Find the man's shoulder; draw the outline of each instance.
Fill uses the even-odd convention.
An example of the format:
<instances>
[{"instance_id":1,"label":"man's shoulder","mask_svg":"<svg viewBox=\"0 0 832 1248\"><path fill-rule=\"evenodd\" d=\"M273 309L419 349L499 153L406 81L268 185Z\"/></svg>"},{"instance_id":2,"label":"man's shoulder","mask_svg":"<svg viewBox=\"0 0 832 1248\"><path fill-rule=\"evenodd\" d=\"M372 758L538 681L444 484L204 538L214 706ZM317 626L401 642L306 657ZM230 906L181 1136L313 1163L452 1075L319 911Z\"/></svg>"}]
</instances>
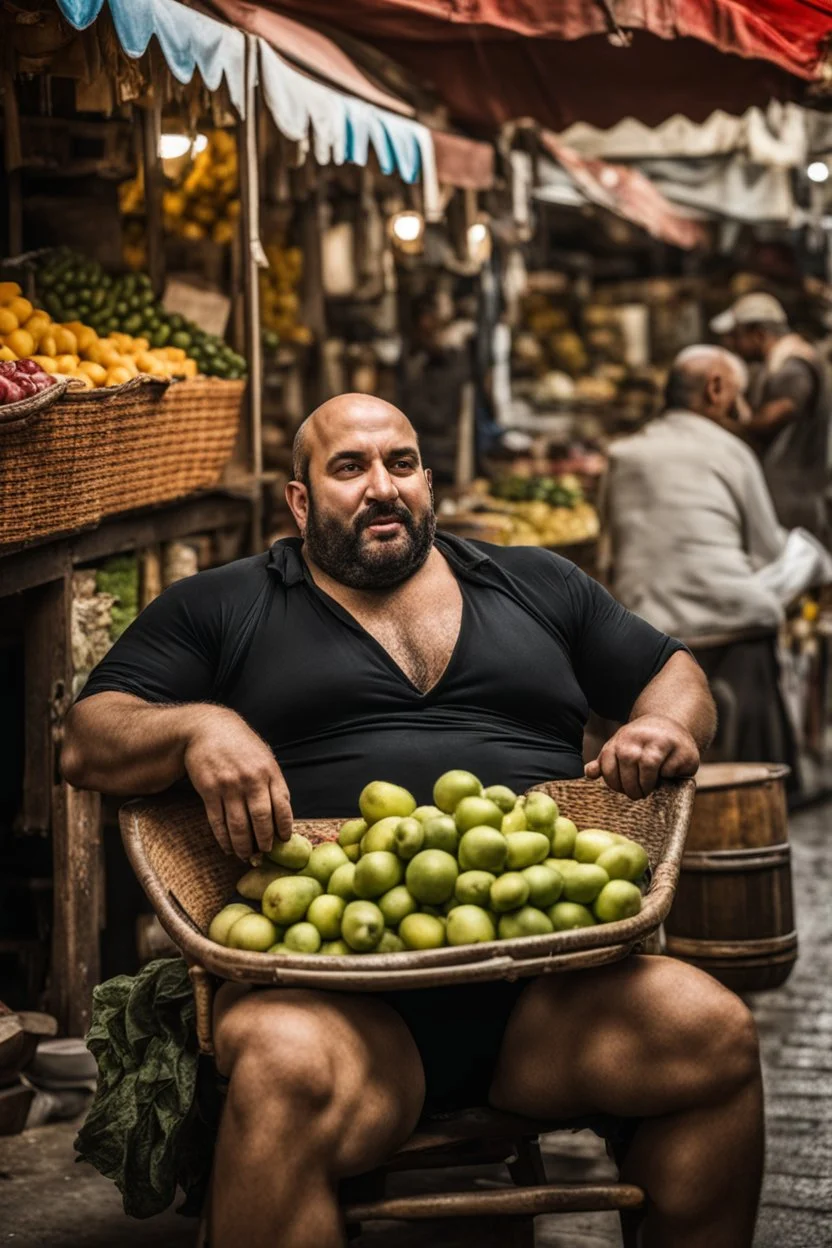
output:
<instances>
[{"instance_id":1,"label":"man's shoulder","mask_svg":"<svg viewBox=\"0 0 832 1248\"><path fill-rule=\"evenodd\" d=\"M235 560L216 567L203 570L172 583L157 600L159 610L172 612L183 611L193 620L235 617L246 612L269 584L268 567L269 556L268 552Z\"/></svg>"},{"instance_id":2,"label":"man's shoulder","mask_svg":"<svg viewBox=\"0 0 832 1248\"><path fill-rule=\"evenodd\" d=\"M208 588L215 593L227 589L231 592L235 592L247 586L257 588L266 583L269 558L269 552L263 552L200 571L173 584L184 590L189 589L197 593Z\"/></svg>"},{"instance_id":3,"label":"man's shoulder","mask_svg":"<svg viewBox=\"0 0 832 1248\"><path fill-rule=\"evenodd\" d=\"M487 567L487 561L505 573L521 581L528 580L545 579L549 581L565 580L576 570L576 565L564 557L543 547L527 546L508 547L473 539L461 539L440 531L438 536L457 553L469 552L479 556L480 566Z\"/></svg>"}]
</instances>

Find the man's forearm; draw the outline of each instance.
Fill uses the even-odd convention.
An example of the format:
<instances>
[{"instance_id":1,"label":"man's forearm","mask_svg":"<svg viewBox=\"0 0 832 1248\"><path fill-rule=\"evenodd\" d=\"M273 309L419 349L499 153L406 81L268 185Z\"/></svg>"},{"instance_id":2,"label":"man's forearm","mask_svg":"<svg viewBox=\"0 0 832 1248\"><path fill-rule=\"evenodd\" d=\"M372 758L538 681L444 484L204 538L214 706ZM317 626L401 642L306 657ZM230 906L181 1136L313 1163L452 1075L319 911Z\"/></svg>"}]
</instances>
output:
<instances>
[{"instance_id":1,"label":"man's forearm","mask_svg":"<svg viewBox=\"0 0 832 1248\"><path fill-rule=\"evenodd\" d=\"M667 662L660 672L645 688L635 703L630 717L631 721L649 715L664 716L682 725L692 736L700 750L706 748L712 741L716 731L716 709L703 671L688 653L676 652Z\"/></svg>"},{"instance_id":2,"label":"man's forearm","mask_svg":"<svg viewBox=\"0 0 832 1248\"><path fill-rule=\"evenodd\" d=\"M102 693L91 697L73 707L67 718L61 755L61 766L66 779L76 787L118 796L162 792L185 774L184 755L194 729L208 715L220 712L220 708L208 704L156 705L126 694Z\"/></svg>"}]
</instances>

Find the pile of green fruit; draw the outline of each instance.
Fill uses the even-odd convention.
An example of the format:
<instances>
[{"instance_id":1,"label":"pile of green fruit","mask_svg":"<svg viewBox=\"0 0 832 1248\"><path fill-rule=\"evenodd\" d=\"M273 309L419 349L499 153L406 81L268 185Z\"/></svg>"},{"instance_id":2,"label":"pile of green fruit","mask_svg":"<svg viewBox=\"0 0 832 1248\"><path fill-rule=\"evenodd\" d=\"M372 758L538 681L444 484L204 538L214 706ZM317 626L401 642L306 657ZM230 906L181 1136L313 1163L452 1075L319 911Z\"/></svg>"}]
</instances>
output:
<instances>
[{"instance_id":1,"label":"pile of green fruit","mask_svg":"<svg viewBox=\"0 0 832 1248\"><path fill-rule=\"evenodd\" d=\"M100 264L68 248L60 248L43 255L34 271L39 300L56 322L82 322L103 336L116 332L146 338L151 348L178 347L197 363L199 373L231 379L245 377L247 370L246 361L218 336L207 333L179 314L168 312L154 295L150 277L145 273L130 273L114 276L107 273Z\"/></svg>"},{"instance_id":2,"label":"pile of green fruit","mask_svg":"<svg viewBox=\"0 0 832 1248\"><path fill-rule=\"evenodd\" d=\"M558 477L550 476L534 476L528 477L513 475L494 482L491 487L492 496L505 501L518 502L543 502L556 507L573 507L583 501L584 496L579 480L571 475Z\"/></svg>"},{"instance_id":3,"label":"pile of green fruit","mask_svg":"<svg viewBox=\"0 0 832 1248\"><path fill-rule=\"evenodd\" d=\"M625 837L599 829L579 830L547 794L535 791L521 798L501 784L486 789L471 772L455 770L441 776L434 787L434 805L418 807L412 794L394 784L375 780L362 791L359 802L361 817L345 822L336 841L313 845L299 833L277 844L237 884L244 901L225 906L214 918L207 933L212 940L232 948L272 953L347 955L429 949L545 934L628 918L641 910L641 882L649 864L643 847Z\"/></svg>"}]
</instances>

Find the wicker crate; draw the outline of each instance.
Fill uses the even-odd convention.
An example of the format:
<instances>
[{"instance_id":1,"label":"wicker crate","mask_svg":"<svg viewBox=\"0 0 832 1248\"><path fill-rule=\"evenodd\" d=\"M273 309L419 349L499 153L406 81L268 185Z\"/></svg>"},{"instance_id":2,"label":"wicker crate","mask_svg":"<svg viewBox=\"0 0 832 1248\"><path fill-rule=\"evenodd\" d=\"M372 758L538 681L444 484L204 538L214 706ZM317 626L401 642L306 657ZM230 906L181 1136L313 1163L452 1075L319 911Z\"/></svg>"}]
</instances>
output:
<instances>
[{"instance_id":1,"label":"wicker crate","mask_svg":"<svg viewBox=\"0 0 832 1248\"><path fill-rule=\"evenodd\" d=\"M142 375L120 386L74 392L64 384L0 411L0 546L94 525L107 515L165 502L217 484L236 443L245 382L202 377L173 383Z\"/></svg>"},{"instance_id":2,"label":"wicker crate","mask_svg":"<svg viewBox=\"0 0 832 1248\"><path fill-rule=\"evenodd\" d=\"M140 800L125 804L120 813L122 836L129 859L165 930L192 965L227 979L260 984L303 986L362 992L521 977L603 964L626 956L659 928L673 901L694 795L694 781L664 782L646 800L635 803L595 781L554 781L542 786L580 826L608 827L641 842L647 852L653 876L639 915L623 921L540 936L432 950L360 957L332 957L260 954L224 948L205 936L211 918L226 903L246 865L224 854L211 833L201 802L168 799ZM336 838L342 820L298 821L295 828L315 842Z\"/></svg>"}]
</instances>

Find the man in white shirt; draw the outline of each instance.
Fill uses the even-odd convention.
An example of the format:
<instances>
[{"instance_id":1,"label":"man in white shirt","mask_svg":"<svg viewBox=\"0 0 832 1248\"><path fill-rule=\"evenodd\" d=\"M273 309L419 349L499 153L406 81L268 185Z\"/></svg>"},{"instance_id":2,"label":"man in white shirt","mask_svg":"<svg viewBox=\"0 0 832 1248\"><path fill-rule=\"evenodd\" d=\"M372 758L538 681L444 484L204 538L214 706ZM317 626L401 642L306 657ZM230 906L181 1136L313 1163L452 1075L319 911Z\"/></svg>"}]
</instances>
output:
<instances>
[{"instance_id":1,"label":"man in white shirt","mask_svg":"<svg viewBox=\"0 0 832 1248\"><path fill-rule=\"evenodd\" d=\"M779 525L759 461L739 436L739 409L747 382L745 365L720 347L694 346L679 354L668 379L665 413L637 434L612 445L607 505L613 552L615 594L625 605L661 629L686 640L706 672L722 709L724 754L735 761L795 762L793 735L779 690L776 633L783 616L783 606L766 571L784 556L789 533Z\"/></svg>"}]
</instances>

